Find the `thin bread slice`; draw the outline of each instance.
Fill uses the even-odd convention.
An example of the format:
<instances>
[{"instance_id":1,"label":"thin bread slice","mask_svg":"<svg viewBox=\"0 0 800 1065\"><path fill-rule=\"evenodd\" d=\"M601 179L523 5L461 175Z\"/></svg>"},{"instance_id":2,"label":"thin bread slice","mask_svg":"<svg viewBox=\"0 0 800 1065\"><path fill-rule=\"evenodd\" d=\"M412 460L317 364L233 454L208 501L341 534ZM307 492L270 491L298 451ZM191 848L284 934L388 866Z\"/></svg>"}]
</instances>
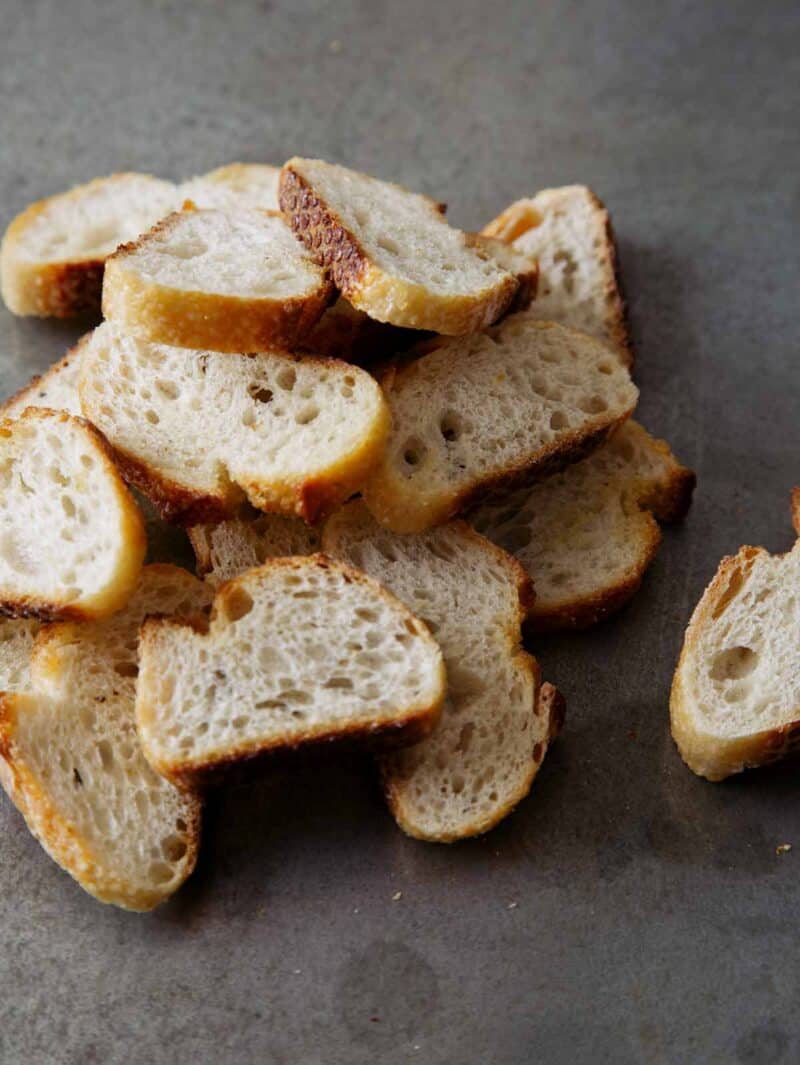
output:
<instances>
[{"instance_id":1,"label":"thin bread slice","mask_svg":"<svg viewBox=\"0 0 800 1065\"><path fill-rule=\"evenodd\" d=\"M212 598L209 588L188 573L173 566L147 566L142 572L137 592L124 610L107 620L85 624L63 623L45 627L34 643L29 692L0 695L0 780L45 850L90 893L100 900L133 910L149 910L173 893L191 873L196 859L200 827L200 801L184 794L154 773L142 754L135 728L134 704L138 629L143 619L152 612L192 614L205 608Z\"/></svg>"},{"instance_id":2,"label":"thin bread slice","mask_svg":"<svg viewBox=\"0 0 800 1065\"><path fill-rule=\"evenodd\" d=\"M532 198L517 201L484 228L483 234L510 242L516 249L538 257L540 271L538 294L530 313L536 318L556 321L598 337L616 350L627 366L632 364L633 356L627 325L625 305L621 290L615 241L608 211L592 190L582 184L542 190Z\"/></svg>"},{"instance_id":3,"label":"thin bread slice","mask_svg":"<svg viewBox=\"0 0 800 1065\"><path fill-rule=\"evenodd\" d=\"M197 209L228 209L244 207L279 212L278 187L280 168L265 164L243 163L236 162L220 167L208 173L186 181L178 189L181 202L190 201Z\"/></svg>"},{"instance_id":4,"label":"thin bread slice","mask_svg":"<svg viewBox=\"0 0 800 1065\"><path fill-rule=\"evenodd\" d=\"M384 448L389 424L388 408L378 385L365 371L337 361L298 357L279 352L248 356L196 351L147 342L124 334L108 322L97 328L82 357L80 389L83 411L108 437L128 478L152 500L166 519L186 524L218 521L233 515L245 496L259 509L297 515L312 523L360 488Z\"/></svg>"},{"instance_id":5,"label":"thin bread slice","mask_svg":"<svg viewBox=\"0 0 800 1065\"><path fill-rule=\"evenodd\" d=\"M135 590L146 547L142 518L112 460L111 452L102 436L84 420L44 409L27 409L20 418L0 420L0 612L13 616L34 616L45 618L99 618L123 607Z\"/></svg>"},{"instance_id":6,"label":"thin bread slice","mask_svg":"<svg viewBox=\"0 0 800 1065\"><path fill-rule=\"evenodd\" d=\"M761 548L741 547L737 555L723 559L716 574L692 614L673 682L670 702L671 732L685 763L697 774L715 782L746 768L766 764L800 748L800 660L797 649L800 638L800 540L788 554L773 556Z\"/></svg>"},{"instance_id":7,"label":"thin bread slice","mask_svg":"<svg viewBox=\"0 0 800 1065\"><path fill-rule=\"evenodd\" d=\"M654 439L637 423L629 419L592 455L535 485L477 509L467 518L476 529L495 543L514 554L533 579L537 595L528 621L536 631L587 627L621 608L637 590L662 538L658 522L674 522L684 516L691 502L696 475L677 461L665 442Z\"/></svg>"},{"instance_id":8,"label":"thin bread slice","mask_svg":"<svg viewBox=\"0 0 800 1065\"><path fill-rule=\"evenodd\" d=\"M177 187L171 183L139 173L121 173L98 179L33 204L14 219L6 231L0 250L0 278L3 298L11 312L20 315L67 317L87 312L97 312L100 307L104 263L117 246L138 236L177 205Z\"/></svg>"},{"instance_id":9,"label":"thin bread slice","mask_svg":"<svg viewBox=\"0 0 800 1065\"><path fill-rule=\"evenodd\" d=\"M416 532L440 523L483 500L487 495L520 486L561 468L589 453L634 410L638 394L625 367L599 341L557 324L535 321L524 314L511 316L492 330L468 338L440 341L434 349L403 368L390 373L383 382L392 413L392 430L385 454L365 485L364 498L379 521L397 532Z\"/></svg>"},{"instance_id":10,"label":"thin bread slice","mask_svg":"<svg viewBox=\"0 0 800 1065\"><path fill-rule=\"evenodd\" d=\"M80 367L80 354L86 340L85 336L58 361L42 374L34 376L28 384L0 404L0 417L9 418L18 418L27 407L44 408L55 411L61 411L76 417L82 417L78 387Z\"/></svg>"},{"instance_id":11,"label":"thin bread slice","mask_svg":"<svg viewBox=\"0 0 800 1065\"><path fill-rule=\"evenodd\" d=\"M311 742L392 734L395 742L412 742L431 730L438 717L446 686L441 652L426 628L395 598L361 573L319 556L273 560L223 585L217 592L208 631L174 621L153 618L144 625L141 638L141 666L137 689L137 722L145 753L158 772L183 785L202 778L212 769L271 750L292 748Z\"/></svg>"},{"instance_id":12,"label":"thin bread slice","mask_svg":"<svg viewBox=\"0 0 800 1065\"><path fill-rule=\"evenodd\" d=\"M34 619L22 619L0 618L0 692L10 693L28 691L30 687L30 659L35 639L41 627L39 622Z\"/></svg>"},{"instance_id":13,"label":"thin bread slice","mask_svg":"<svg viewBox=\"0 0 800 1065\"><path fill-rule=\"evenodd\" d=\"M187 210L169 215L134 242L124 245L108 260L103 286L103 314L126 331L152 341L177 346L237 353L294 347L318 318L334 293L331 282L277 214L243 208L226 210Z\"/></svg>"},{"instance_id":14,"label":"thin bread slice","mask_svg":"<svg viewBox=\"0 0 800 1065\"><path fill-rule=\"evenodd\" d=\"M270 558L310 555L320 551L320 533L298 518L252 512L248 514L213 525L196 525L187 531L195 554L198 574L204 577L214 588L248 570L261 565Z\"/></svg>"},{"instance_id":15,"label":"thin bread slice","mask_svg":"<svg viewBox=\"0 0 800 1065\"><path fill-rule=\"evenodd\" d=\"M327 553L360 568L384 585L425 621L442 648L448 675L448 695L439 723L429 737L414 746L381 758L382 772L388 802L399 825L411 836L432 841L448 842L487 831L505 817L528 792L563 713L563 703L550 692L540 701L539 666L521 647L520 627L533 595L530 580L516 561L459 520L420 535L396 535L377 525L361 501L351 502L330 518L323 529L323 548Z\"/></svg>"},{"instance_id":16,"label":"thin bread slice","mask_svg":"<svg viewBox=\"0 0 800 1065\"><path fill-rule=\"evenodd\" d=\"M466 234L449 226L442 215L442 207L434 201L373 177L319 160L294 158L285 164L280 177L279 203L286 219L320 264L328 268L342 294L356 307L374 318L400 326L455 336L473 332L493 323L512 301L517 288L516 279L493 260L474 251Z\"/></svg>"}]
</instances>

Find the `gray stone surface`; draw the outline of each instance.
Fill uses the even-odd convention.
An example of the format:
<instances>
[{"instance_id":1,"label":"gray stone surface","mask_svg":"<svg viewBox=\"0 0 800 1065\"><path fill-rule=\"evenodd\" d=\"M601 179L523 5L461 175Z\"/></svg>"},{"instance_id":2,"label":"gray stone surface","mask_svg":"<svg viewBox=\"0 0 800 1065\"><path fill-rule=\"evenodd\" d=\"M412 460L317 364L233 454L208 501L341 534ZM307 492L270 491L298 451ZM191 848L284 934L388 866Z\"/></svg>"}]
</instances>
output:
<instances>
[{"instance_id":1,"label":"gray stone surface","mask_svg":"<svg viewBox=\"0 0 800 1065\"><path fill-rule=\"evenodd\" d=\"M418 0L278 3L142 0L4 0L0 6L0 215L4 223L31 200L114 169L139 168L177 179L233 159L280 161L292 153L319 154L394 178L449 201L455 221L477 227L512 199L549 184L588 181L605 198L616 219L637 347L642 421L699 472L697 501L685 526L670 533L640 595L618 619L584 635L549 639L535 649L570 701L566 734L546 761L532 795L504 825L483 840L443 849L408 841L394 828L365 765L355 759L326 769L282 771L211 797L200 870L178 898L149 917L126 914L93 902L45 857L8 801L0 801L0 1061L12 1063L376 1063L785 1063L799 1061L797 918L800 842L796 771L785 767L711 787L685 770L668 736L669 681L688 614L721 557L747 541L781 551L790 545L787 491L800 478L797 368L799 7L788 2L546 3ZM0 381L7 392L60 355L77 326L15 319L0 310ZM796 850L778 858L775 845L789 841Z\"/></svg>"}]
</instances>

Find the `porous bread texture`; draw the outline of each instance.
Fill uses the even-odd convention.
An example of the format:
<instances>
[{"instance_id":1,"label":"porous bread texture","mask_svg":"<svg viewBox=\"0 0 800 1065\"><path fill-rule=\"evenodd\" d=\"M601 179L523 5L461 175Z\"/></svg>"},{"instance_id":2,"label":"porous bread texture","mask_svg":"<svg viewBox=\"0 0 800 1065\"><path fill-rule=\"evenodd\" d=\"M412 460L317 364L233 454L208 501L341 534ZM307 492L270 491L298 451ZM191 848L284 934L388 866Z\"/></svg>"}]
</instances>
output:
<instances>
[{"instance_id":1,"label":"porous bread texture","mask_svg":"<svg viewBox=\"0 0 800 1065\"><path fill-rule=\"evenodd\" d=\"M388 802L399 825L411 836L432 841L448 842L487 831L505 817L528 792L548 746L563 717L563 700L549 690L541 702L538 664L520 645L520 625L534 595L529 579L513 558L487 541L460 520L418 535L395 535L377 524L360 500L346 505L328 520L323 529L323 548L327 553L361 569L386 587L427 623L443 651L448 677L448 694L438 725L423 742L382 758L381 765Z\"/></svg>"},{"instance_id":2,"label":"porous bread texture","mask_svg":"<svg viewBox=\"0 0 800 1065\"><path fill-rule=\"evenodd\" d=\"M104 262L117 246L136 237L177 205L177 187L145 174L121 173L95 180L33 204L14 219L6 231L0 250L0 278L3 299L14 314L64 317L99 310Z\"/></svg>"},{"instance_id":3,"label":"porous bread texture","mask_svg":"<svg viewBox=\"0 0 800 1065\"><path fill-rule=\"evenodd\" d=\"M800 657L796 651L800 640L800 540L788 554L773 556L761 548L741 547L737 555L724 559L693 613L673 681L670 703L672 735L685 762L697 774L715 782L741 770L772 762L800 747Z\"/></svg>"},{"instance_id":4,"label":"porous bread texture","mask_svg":"<svg viewBox=\"0 0 800 1065\"><path fill-rule=\"evenodd\" d=\"M584 627L598 622L623 606L637 590L662 538L658 523L682 519L690 505L696 475L677 461L666 443L655 439L638 424L629 419L592 455L535 485L478 508L467 518L479 532L515 556L533 579L537 595L528 621L537 631Z\"/></svg>"},{"instance_id":5,"label":"porous bread texture","mask_svg":"<svg viewBox=\"0 0 800 1065\"><path fill-rule=\"evenodd\" d=\"M164 517L187 525L218 521L233 515L245 496L258 509L299 516L312 523L359 489L382 452L388 431L389 412L379 386L365 371L337 361L298 357L277 351L249 356L203 352L157 344L126 335L109 322L97 328L82 357L80 389L83 411L109 438L129 479L155 503Z\"/></svg>"},{"instance_id":6,"label":"porous bread texture","mask_svg":"<svg viewBox=\"0 0 800 1065\"><path fill-rule=\"evenodd\" d=\"M294 157L285 164L280 177L279 200L284 217L320 264L328 268L339 290L356 307L374 318L400 326L454 336L469 333L493 323L510 303L517 289L517 280L492 259L475 253L466 234L446 224L440 204L398 186L324 161Z\"/></svg>"},{"instance_id":7,"label":"porous bread texture","mask_svg":"<svg viewBox=\"0 0 800 1065\"><path fill-rule=\"evenodd\" d=\"M231 163L184 182L178 189L181 202L189 201L198 209L227 209L243 207L279 211L278 186L280 168L264 164L244 163Z\"/></svg>"},{"instance_id":8,"label":"porous bread texture","mask_svg":"<svg viewBox=\"0 0 800 1065\"><path fill-rule=\"evenodd\" d=\"M103 437L84 420L48 410L28 409L17 419L0 420L0 612L13 616L88 618L101 617L121 608L133 594L142 564L146 543L141 516L114 464Z\"/></svg>"},{"instance_id":9,"label":"porous bread texture","mask_svg":"<svg viewBox=\"0 0 800 1065\"><path fill-rule=\"evenodd\" d=\"M197 525L187 531L195 553L198 574L204 577L212 586L216 587L247 570L261 565L272 558L315 554L320 548L320 533L300 519L274 514L261 514L254 510L248 514L214 525Z\"/></svg>"},{"instance_id":10,"label":"porous bread texture","mask_svg":"<svg viewBox=\"0 0 800 1065\"><path fill-rule=\"evenodd\" d=\"M84 337L58 361L46 370L43 374L34 376L28 384L0 404L0 417L18 418L27 407L45 408L56 411L61 411L80 418L82 413L78 391L78 383L80 367L80 353L86 338Z\"/></svg>"},{"instance_id":11,"label":"porous bread texture","mask_svg":"<svg viewBox=\"0 0 800 1065\"><path fill-rule=\"evenodd\" d=\"M103 314L129 333L154 341L177 346L237 353L295 346L321 314L333 294L331 282L279 216L255 209L238 208L226 210L188 210L171 214L134 242L121 247L107 262L103 288Z\"/></svg>"},{"instance_id":12,"label":"porous bread texture","mask_svg":"<svg viewBox=\"0 0 800 1065\"><path fill-rule=\"evenodd\" d=\"M26 691L30 688L30 658L35 639L41 625L34 619L13 619L0 617L0 691L8 693Z\"/></svg>"},{"instance_id":13,"label":"porous bread texture","mask_svg":"<svg viewBox=\"0 0 800 1065\"><path fill-rule=\"evenodd\" d=\"M539 269L538 260L535 256L499 238L481 234L467 234L468 238L479 255L490 258L517 278L518 288L511 302L505 310L505 314L516 313L527 309L535 298L538 285Z\"/></svg>"},{"instance_id":14,"label":"porous bread texture","mask_svg":"<svg viewBox=\"0 0 800 1065\"><path fill-rule=\"evenodd\" d=\"M514 248L538 258L540 272L537 296L529 312L535 318L560 322L597 337L616 350L626 365L632 365L633 358L618 270L618 260L609 212L592 190L582 184L542 190L532 198L517 201L484 228L483 233L510 242Z\"/></svg>"},{"instance_id":15,"label":"porous bread texture","mask_svg":"<svg viewBox=\"0 0 800 1065\"><path fill-rule=\"evenodd\" d=\"M146 755L159 772L183 785L203 777L211 769L270 750L292 748L309 742L392 733L396 742L410 742L427 733L437 720L447 686L441 652L426 628L394 597L362 574L319 556L276 559L223 585L217 592L208 632L164 618L151 620L142 628L141 665L137 689L137 723Z\"/></svg>"},{"instance_id":16,"label":"porous bread texture","mask_svg":"<svg viewBox=\"0 0 800 1065\"><path fill-rule=\"evenodd\" d=\"M608 433L634 410L638 395L626 368L597 340L555 323L540 322L523 315L513 315L491 330L466 338L446 340L410 364L388 374L383 383L392 414L392 429L385 453L365 484L364 498L379 522L398 532L417 532L440 523L495 493L528 483L578 460L601 443Z\"/></svg>"},{"instance_id":17,"label":"porous bread texture","mask_svg":"<svg viewBox=\"0 0 800 1065\"><path fill-rule=\"evenodd\" d=\"M46 851L91 894L102 901L133 910L149 910L172 894L190 874L196 861L200 827L200 803L195 797L181 793L153 771L142 754L135 727L134 704L138 629L145 616L156 612L191 614L206 607L212 596L206 585L174 566L151 566L144 569L135 595L123 611L104 621L83 624L63 623L46 626L36 639L31 665L30 691L26 694L0 696L0 780Z\"/></svg>"}]
</instances>

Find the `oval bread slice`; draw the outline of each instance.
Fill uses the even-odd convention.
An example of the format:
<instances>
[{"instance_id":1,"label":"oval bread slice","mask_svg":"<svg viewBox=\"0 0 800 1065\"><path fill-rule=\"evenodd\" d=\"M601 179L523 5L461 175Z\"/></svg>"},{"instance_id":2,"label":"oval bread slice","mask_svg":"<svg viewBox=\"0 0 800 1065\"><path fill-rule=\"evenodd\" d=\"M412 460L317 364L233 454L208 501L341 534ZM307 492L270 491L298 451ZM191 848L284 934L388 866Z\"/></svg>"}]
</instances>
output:
<instances>
[{"instance_id":1,"label":"oval bread slice","mask_svg":"<svg viewBox=\"0 0 800 1065\"><path fill-rule=\"evenodd\" d=\"M198 576L203 576L214 588L246 571L261 565L270 558L309 555L320 551L320 535L318 531L301 520L276 514L263 514L253 511L250 515L234 518L215 525L197 525L187 530L196 558Z\"/></svg>"},{"instance_id":2,"label":"oval bread slice","mask_svg":"<svg viewBox=\"0 0 800 1065\"><path fill-rule=\"evenodd\" d=\"M245 163L231 163L184 182L178 189L180 201L191 201L196 208L209 209L254 208L279 212L278 187L280 168L265 164Z\"/></svg>"},{"instance_id":3,"label":"oval bread slice","mask_svg":"<svg viewBox=\"0 0 800 1065\"><path fill-rule=\"evenodd\" d=\"M471 337L441 341L432 351L386 377L384 383L392 414L392 430L385 454L365 485L364 498L378 521L397 532L417 532L441 523L492 494L525 484L564 467L590 452L635 409L638 393L625 367L597 340L554 323L544 323L514 314L494 329Z\"/></svg>"},{"instance_id":4,"label":"oval bread slice","mask_svg":"<svg viewBox=\"0 0 800 1065\"><path fill-rule=\"evenodd\" d=\"M333 293L331 282L277 214L240 208L227 210L187 210L169 215L137 240L122 247L108 260L103 287L103 312L106 318L142 338L177 346L237 353L294 347L322 313Z\"/></svg>"},{"instance_id":5,"label":"oval bread slice","mask_svg":"<svg viewBox=\"0 0 800 1065\"><path fill-rule=\"evenodd\" d=\"M27 409L20 418L0 420L0 611L13 616L37 616L43 618L92 618L107 615L123 607L133 593L142 564L146 543L142 518L111 458L110 450L101 435L84 420L44 409Z\"/></svg>"},{"instance_id":6,"label":"oval bread slice","mask_svg":"<svg viewBox=\"0 0 800 1065\"><path fill-rule=\"evenodd\" d=\"M137 722L145 753L158 772L183 785L202 778L209 770L264 752L324 740L392 733L395 742L412 742L434 726L445 694L445 674L440 650L426 628L398 600L362 574L320 556L274 560L223 585L217 592L208 632L174 621L153 618L142 627L141 666L137 688Z\"/></svg>"}]
</instances>

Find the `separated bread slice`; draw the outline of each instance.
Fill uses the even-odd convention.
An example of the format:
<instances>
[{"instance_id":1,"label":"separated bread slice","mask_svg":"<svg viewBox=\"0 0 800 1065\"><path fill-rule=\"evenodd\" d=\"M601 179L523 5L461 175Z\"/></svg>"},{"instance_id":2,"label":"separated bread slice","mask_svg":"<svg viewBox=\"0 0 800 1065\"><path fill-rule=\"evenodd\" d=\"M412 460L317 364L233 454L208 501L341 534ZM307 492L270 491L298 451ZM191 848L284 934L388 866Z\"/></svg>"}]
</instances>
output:
<instances>
[{"instance_id":1,"label":"separated bread slice","mask_svg":"<svg viewBox=\"0 0 800 1065\"><path fill-rule=\"evenodd\" d=\"M691 617L673 682L670 704L672 734L685 762L697 774L715 782L746 768L769 763L800 747L800 540L787 555L772 556L761 548L742 547L736 556L724 558Z\"/></svg>"},{"instance_id":2,"label":"separated bread slice","mask_svg":"<svg viewBox=\"0 0 800 1065\"><path fill-rule=\"evenodd\" d=\"M276 514L262 514L252 509L251 513L213 525L197 525L187 531L195 554L198 574L216 587L249 569L259 566L271 558L310 555L320 551L320 534L300 519Z\"/></svg>"},{"instance_id":3,"label":"separated bread slice","mask_svg":"<svg viewBox=\"0 0 800 1065\"><path fill-rule=\"evenodd\" d=\"M393 814L404 831L420 839L447 842L487 831L501 820L526 795L563 714L563 702L549 691L540 699L539 665L520 646L520 625L534 596L530 580L516 561L459 521L413 537L396 535L376 524L360 500L347 505L330 518L323 530L323 550L363 570L395 594L428 625L442 648L448 675L448 696L438 725L425 740L405 750L384 756L381 763L387 797Z\"/></svg>"},{"instance_id":4,"label":"separated bread slice","mask_svg":"<svg viewBox=\"0 0 800 1065\"><path fill-rule=\"evenodd\" d=\"M33 204L14 219L6 231L0 250L0 277L3 299L14 314L65 317L99 310L104 263L117 246L138 236L178 204L176 185L144 174L121 173L95 180Z\"/></svg>"},{"instance_id":5,"label":"separated bread slice","mask_svg":"<svg viewBox=\"0 0 800 1065\"><path fill-rule=\"evenodd\" d=\"M146 542L141 516L112 460L111 453L101 435L84 420L48 410L28 409L17 419L0 420L0 611L13 616L88 618L101 617L123 607L135 590L144 555Z\"/></svg>"},{"instance_id":6,"label":"separated bread slice","mask_svg":"<svg viewBox=\"0 0 800 1065\"><path fill-rule=\"evenodd\" d=\"M156 342L185 347L239 353L295 346L323 311L334 291L325 273L292 234L279 215L241 208L226 210L189 210L171 214L134 242L124 245L108 260L103 287L103 314L129 332Z\"/></svg>"},{"instance_id":7,"label":"separated bread slice","mask_svg":"<svg viewBox=\"0 0 800 1065\"><path fill-rule=\"evenodd\" d=\"M530 312L536 318L557 321L598 337L618 352L626 365L631 365L633 358L618 270L618 259L609 212L591 189L581 185L542 190L532 198L517 201L484 228L484 234L504 240L520 251L537 257L540 270L538 293Z\"/></svg>"},{"instance_id":8,"label":"separated bread slice","mask_svg":"<svg viewBox=\"0 0 800 1065\"><path fill-rule=\"evenodd\" d=\"M537 595L528 621L538 630L587 627L619 609L637 590L662 538L658 523L682 519L690 505L696 475L677 461L666 443L650 436L641 426L629 419L592 455L535 485L480 507L468 516L471 524L489 539L514 554L533 579Z\"/></svg>"},{"instance_id":9,"label":"separated bread slice","mask_svg":"<svg viewBox=\"0 0 800 1065\"><path fill-rule=\"evenodd\" d=\"M208 632L184 623L162 619L149 620L142 629L140 671L137 689L137 722L145 753L157 770L182 785L202 777L208 770L270 750L291 748L314 741L392 733L396 742L411 742L426 734L437 720L445 692L445 676L441 653L427 629L394 597L362 574L317 555L306 558L276 559L229 582L218 589Z\"/></svg>"},{"instance_id":10,"label":"separated bread slice","mask_svg":"<svg viewBox=\"0 0 800 1065\"><path fill-rule=\"evenodd\" d=\"M200 803L193 796L182 794L150 769L137 738L134 710L138 628L145 617L153 613L194 614L209 605L211 592L202 582L174 566L150 566L143 569L136 593L125 609L107 620L80 625L65 623L45 627L34 643L29 692L24 694L0 696L0 759L2 784L49 855L96 898L128 909L149 910L172 894L190 874L195 864L200 830Z\"/></svg>"},{"instance_id":11,"label":"separated bread slice","mask_svg":"<svg viewBox=\"0 0 800 1065\"><path fill-rule=\"evenodd\" d=\"M82 357L80 391L84 413L108 436L129 479L150 497L167 519L187 524L221 520L234 514L245 496L259 509L294 514L312 523L360 488L384 448L389 424L388 409L378 384L364 371L337 361L298 357L279 352L248 356L196 351L152 343L123 334L109 322L96 329Z\"/></svg>"},{"instance_id":12,"label":"separated bread slice","mask_svg":"<svg viewBox=\"0 0 800 1065\"><path fill-rule=\"evenodd\" d=\"M280 168L264 164L244 163L231 163L183 183L179 188L179 197L183 202L189 201L196 207L202 209L233 209L243 207L274 211L279 211L278 188Z\"/></svg>"},{"instance_id":13,"label":"separated bread slice","mask_svg":"<svg viewBox=\"0 0 800 1065\"><path fill-rule=\"evenodd\" d=\"M599 341L557 324L538 322L523 314L511 316L493 330L464 339L441 341L432 351L386 377L384 384L392 415L392 429L387 450L363 489L367 504L381 523L398 532L422 531L482 501L488 494L525 484L565 466L591 451L634 410L638 394L625 367Z\"/></svg>"},{"instance_id":14,"label":"separated bread slice","mask_svg":"<svg viewBox=\"0 0 800 1065\"><path fill-rule=\"evenodd\" d=\"M514 277L488 257L477 254L466 234L449 226L442 216L442 207L425 196L416 195L398 186L324 161L294 157L286 163L281 173L279 195L281 208L289 224L320 264L328 268L338 288L350 303L373 318L399 326L457 335L473 332L493 323L510 303L518 287Z\"/></svg>"},{"instance_id":15,"label":"separated bread slice","mask_svg":"<svg viewBox=\"0 0 800 1065\"><path fill-rule=\"evenodd\" d=\"M0 404L0 417L18 418L27 407L44 408L55 411L61 411L77 417L82 417L78 388L80 365L80 353L87 338L84 337L58 361L42 374L34 376L26 386Z\"/></svg>"}]
</instances>

